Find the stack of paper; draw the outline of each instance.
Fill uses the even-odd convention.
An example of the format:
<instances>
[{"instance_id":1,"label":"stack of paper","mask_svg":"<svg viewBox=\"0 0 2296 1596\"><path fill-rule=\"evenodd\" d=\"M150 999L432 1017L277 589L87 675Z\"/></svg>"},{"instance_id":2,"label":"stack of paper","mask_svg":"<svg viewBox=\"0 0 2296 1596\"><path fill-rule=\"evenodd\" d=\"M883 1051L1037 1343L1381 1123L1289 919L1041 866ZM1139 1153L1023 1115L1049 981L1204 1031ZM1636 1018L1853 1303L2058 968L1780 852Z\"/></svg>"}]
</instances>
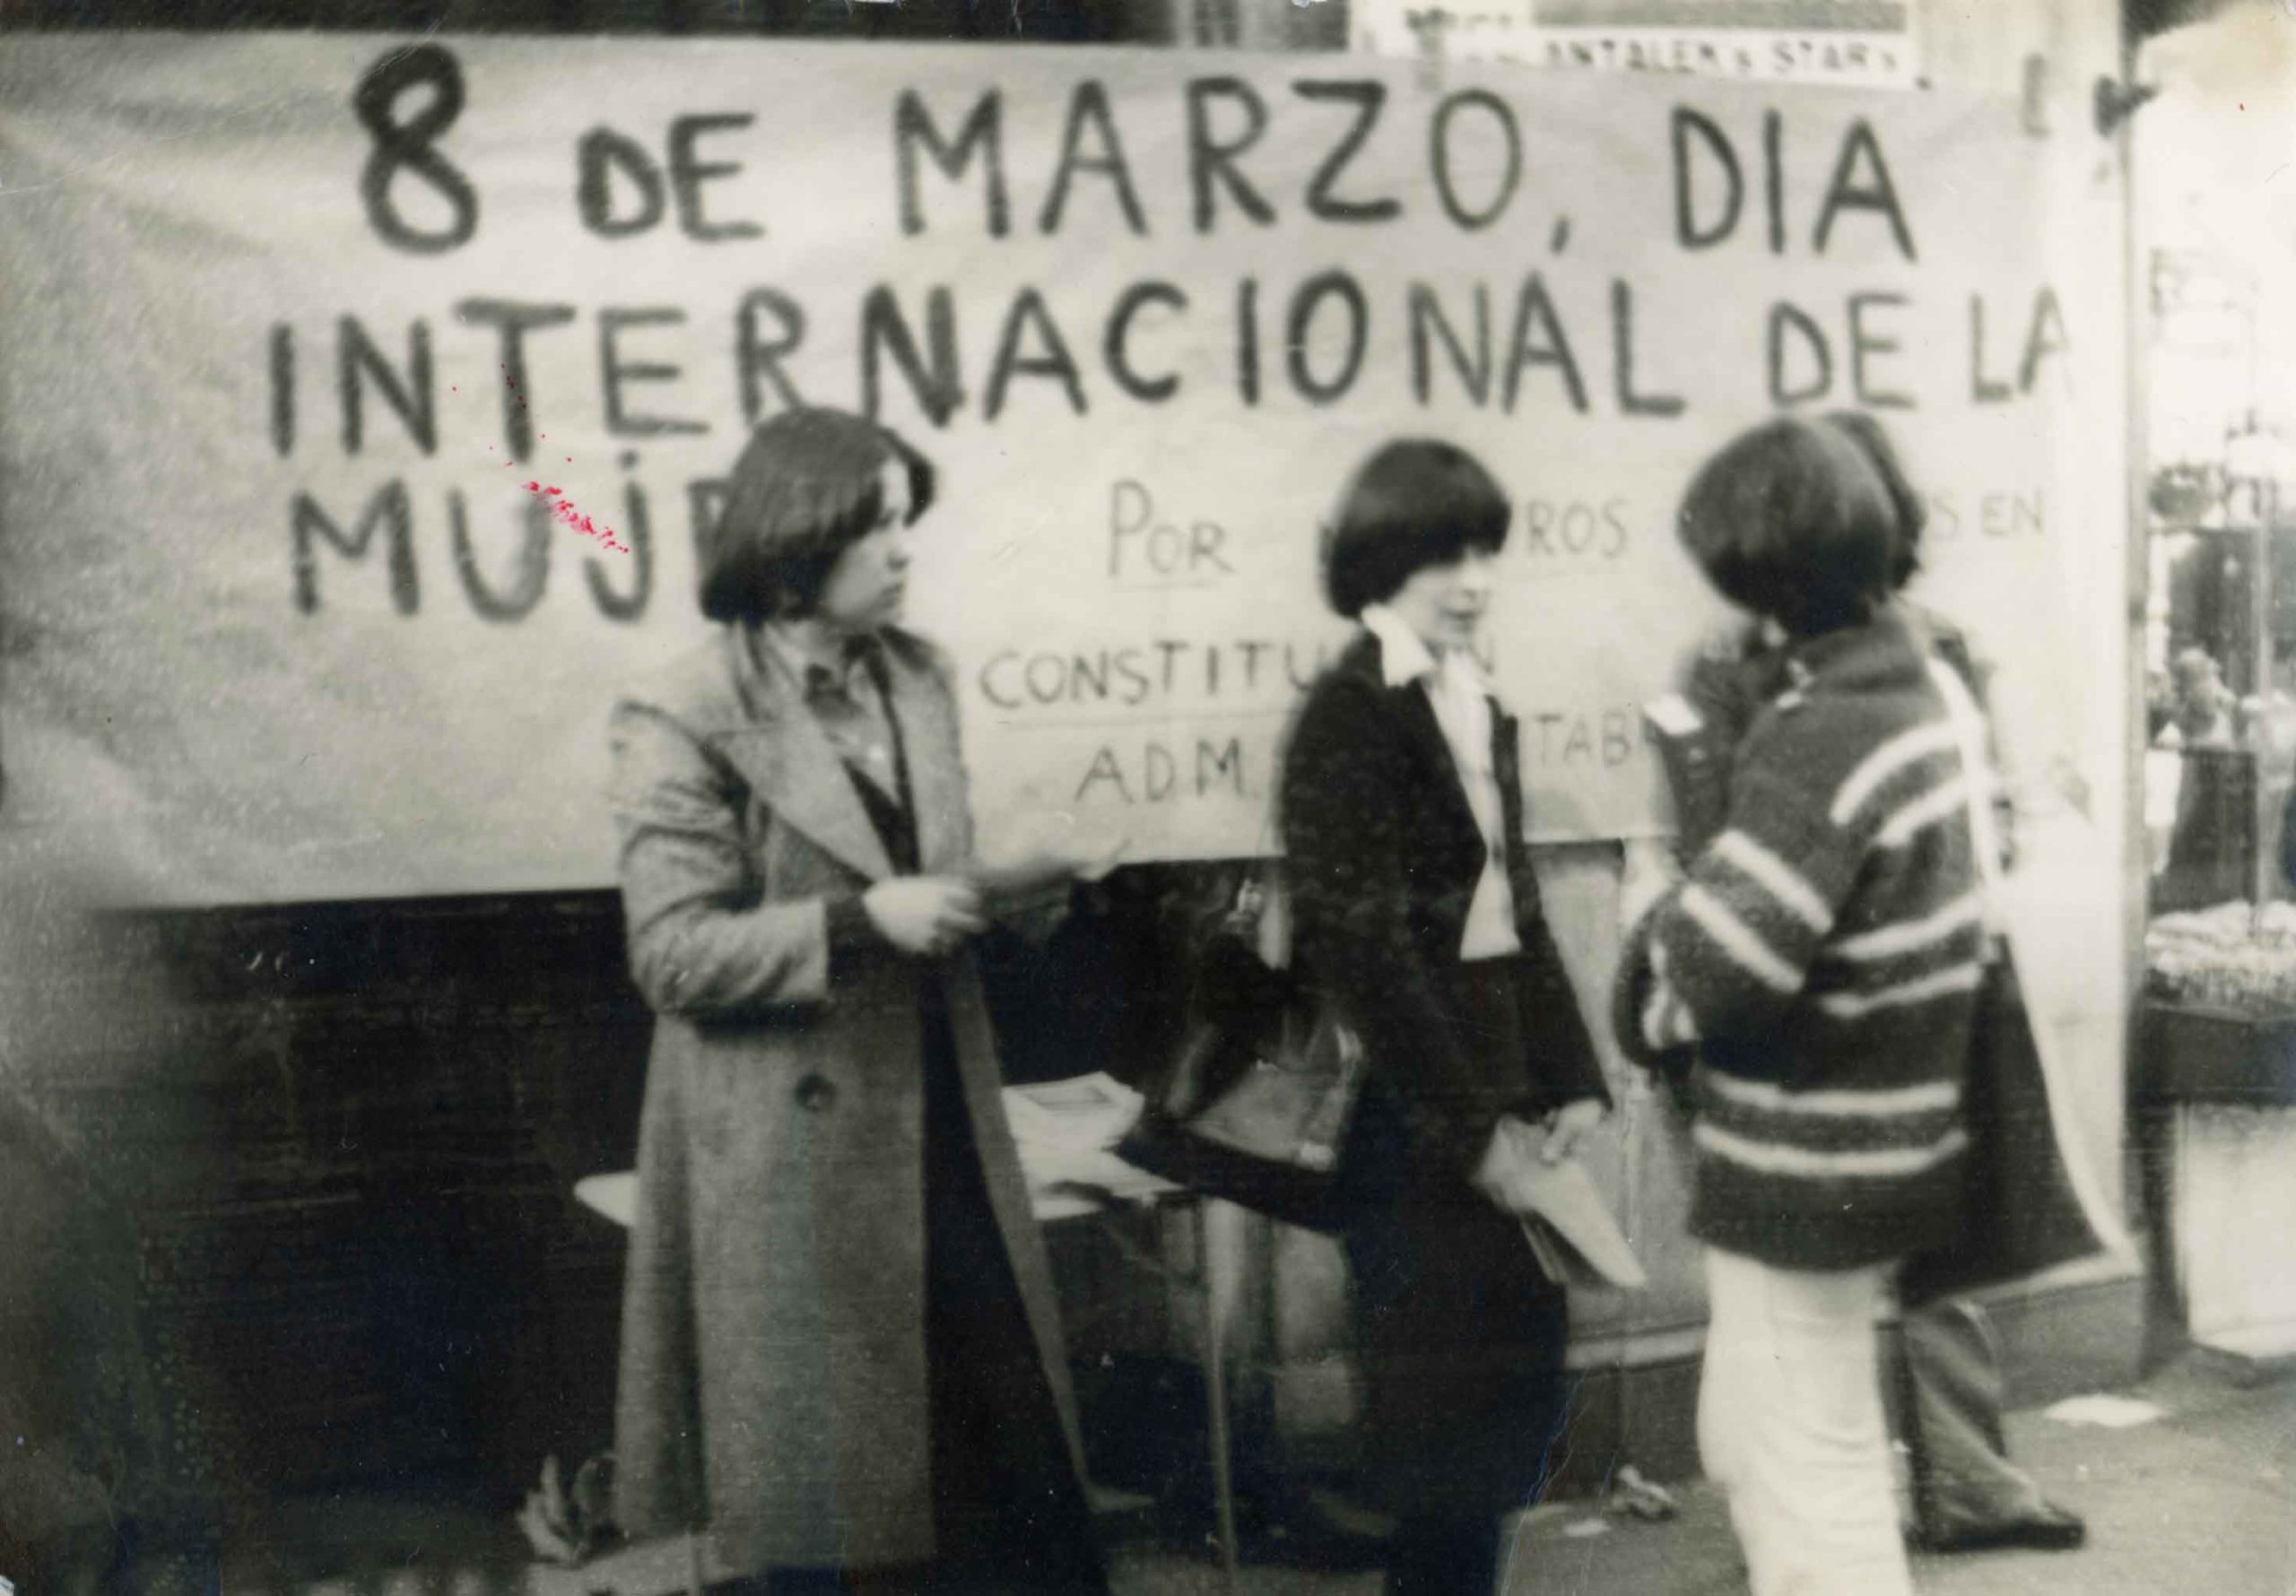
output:
<instances>
[{"instance_id":1,"label":"stack of paper","mask_svg":"<svg viewBox=\"0 0 2296 1596\"><path fill-rule=\"evenodd\" d=\"M1004 1089L1006 1114L1017 1143L1073 1150L1112 1148L1134 1126L1144 1106L1141 1095L1102 1071L1062 1080Z\"/></svg>"},{"instance_id":2,"label":"stack of paper","mask_svg":"<svg viewBox=\"0 0 2296 1596\"><path fill-rule=\"evenodd\" d=\"M1552 1279L1562 1284L1601 1284L1638 1289L1648 1286L1648 1279L1584 1166L1573 1158L1553 1163L1534 1162L1524 1184L1535 1209L1521 1218L1525 1234L1543 1270Z\"/></svg>"},{"instance_id":3,"label":"stack of paper","mask_svg":"<svg viewBox=\"0 0 2296 1596\"><path fill-rule=\"evenodd\" d=\"M1142 1096L1103 1072L1003 1090L1004 1108L1039 1219L1057 1219L1094 1210L1108 1201L1144 1201L1175 1189L1172 1183L1121 1161L1111 1149L1134 1125L1143 1108Z\"/></svg>"}]
</instances>

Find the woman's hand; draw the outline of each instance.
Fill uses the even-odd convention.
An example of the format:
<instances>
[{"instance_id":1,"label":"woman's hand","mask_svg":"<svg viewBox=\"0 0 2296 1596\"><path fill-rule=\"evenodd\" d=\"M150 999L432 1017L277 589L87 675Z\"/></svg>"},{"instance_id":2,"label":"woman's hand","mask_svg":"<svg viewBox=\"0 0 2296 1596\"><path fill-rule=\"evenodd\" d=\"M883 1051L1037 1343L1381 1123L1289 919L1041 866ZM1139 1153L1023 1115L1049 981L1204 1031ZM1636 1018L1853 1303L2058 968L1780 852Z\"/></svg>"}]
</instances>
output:
<instances>
[{"instance_id":1,"label":"woman's hand","mask_svg":"<svg viewBox=\"0 0 2296 1596\"><path fill-rule=\"evenodd\" d=\"M1630 838L1624 841L1619 901L1619 923L1622 932L1631 932L1682 876L1670 847L1658 839Z\"/></svg>"},{"instance_id":2,"label":"woman's hand","mask_svg":"<svg viewBox=\"0 0 2296 1596\"><path fill-rule=\"evenodd\" d=\"M1526 1155L1523 1148L1530 1128L1510 1115L1499 1120L1483 1158L1470 1178L1475 1188L1498 1208L1511 1214L1526 1211L1526 1200L1518 1194L1517 1178Z\"/></svg>"},{"instance_id":3,"label":"woman's hand","mask_svg":"<svg viewBox=\"0 0 2296 1596\"><path fill-rule=\"evenodd\" d=\"M934 957L952 951L968 937L986 928L978 889L970 881L952 877L898 877L878 882L864 894L861 906L878 932L899 950L913 956Z\"/></svg>"},{"instance_id":4,"label":"woman's hand","mask_svg":"<svg viewBox=\"0 0 2296 1596\"><path fill-rule=\"evenodd\" d=\"M1547 1164L1556 1164L1573 1155L1605 1116L1605 1106L1597 1098L1583 1097L1572 1101L1548 1116L1546 1135L1537 1156Z\"/></svg>"},{"instance_id":5,"label":"woman's hand","mask_svg":"<svg viewBox=\"0 0 2296 1596\"><path fill-rule=\"evenodd\" d=\"M1534 1178L1534 1166L1557 1164L1574 1155L1606 1113L1599 1098L1577 1098L1548 1116L1544 1130L1510 1115L1500 1119L1482 1161L1471 1177L1472 1184L1494 1205L1512 1214L1535 1212L1537 1205L1524 1185Z\"/></svg>"},{"instance_id":6,"label":"woman's hand","mask_svg":"<svg viewBox=\"0 0 2296 1596\"><path fill-rule=\"evenodd\" d=\"M1537 1203L1526 1186L1535 1180L1536 1165L1558 1161L1561 1154L1549 1155L1544 1149L1553 1145L1556 1133L1552 1128L1545 1130L1510 1115L1499 1120L1485 1155L1472 1178L1474 1185L1499 1208L1509 1213L1526 1214L1536 1211ZM1593 1121L1600 1118L1600 1103L1588 1099L1570 1104L1570 1110L1593 1108ZM1571 1132L1574 1142L1583 1129Z\"/></svg>"}]
</instances>

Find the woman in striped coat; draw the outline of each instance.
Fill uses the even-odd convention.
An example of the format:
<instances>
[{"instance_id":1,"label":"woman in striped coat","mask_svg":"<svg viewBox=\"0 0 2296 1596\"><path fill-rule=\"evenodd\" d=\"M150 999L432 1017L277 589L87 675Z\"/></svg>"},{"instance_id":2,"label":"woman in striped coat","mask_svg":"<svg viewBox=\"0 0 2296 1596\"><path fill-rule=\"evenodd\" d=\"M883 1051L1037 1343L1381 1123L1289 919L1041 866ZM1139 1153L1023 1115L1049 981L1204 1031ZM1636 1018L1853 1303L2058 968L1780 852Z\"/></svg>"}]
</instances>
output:
<instances>
[{"instance_id":1,"label":"woman in striped coat","mask_svg":"<svg viewBox=\"0 0 2296 1596\"><path fill-rule=\"evenodd\" d=\"M1953 1226L1966 1139L1961 1105L1974 1006L1988 952L1961 746L1918 629L1894 604L1898 506L1866 450L1840 424L1785 417L1744 433L1699 472L1682 507L1682 541L1721 594L1787 635L1786 688L1754 716L1735 756L1728 824L1633 925L1622 964L1617 1022L1622 1044L1643 1055L1695 1045L1693 1233L1706 1245L1710 1316L1700 1409L1700 1444L1708 1473L1726 1491L1756 1596L1891 1596L1909 1591L1878 1378L1874 1327L1897 1261L1945 1240Z\"/></svg>"}]
</instances>

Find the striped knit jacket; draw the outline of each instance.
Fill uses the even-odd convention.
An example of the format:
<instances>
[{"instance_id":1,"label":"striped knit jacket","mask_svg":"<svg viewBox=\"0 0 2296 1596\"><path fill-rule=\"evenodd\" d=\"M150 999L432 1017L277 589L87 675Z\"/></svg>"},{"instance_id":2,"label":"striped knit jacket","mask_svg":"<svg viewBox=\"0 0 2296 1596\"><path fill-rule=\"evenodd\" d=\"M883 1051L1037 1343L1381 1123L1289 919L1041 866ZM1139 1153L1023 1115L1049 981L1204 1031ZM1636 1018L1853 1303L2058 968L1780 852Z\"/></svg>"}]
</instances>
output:
<instances>
[{"instance_id":1,"label":"striped knit jacket","mask_svg":"<svg viewBox=\"0 0 2296 1596\"><path fill-rule=\"evenodd\" d=\"M1943 698L1930 681L1924 644L1901 616L1882 618L1799 645L1788 664L1792 686L1755 717L1736 753L1728 824L1628 937L1613 1014L1621 1044L1647 1063L1660 1051L1695 1044L1692 1233L1708 1244L1785 1269L1838 1270L1900 1257L1945 1241L1956 1218L1965 1136L1960 1108L1987 939L1968 817L1966 775Z\"/></svg>"}]
</instances>

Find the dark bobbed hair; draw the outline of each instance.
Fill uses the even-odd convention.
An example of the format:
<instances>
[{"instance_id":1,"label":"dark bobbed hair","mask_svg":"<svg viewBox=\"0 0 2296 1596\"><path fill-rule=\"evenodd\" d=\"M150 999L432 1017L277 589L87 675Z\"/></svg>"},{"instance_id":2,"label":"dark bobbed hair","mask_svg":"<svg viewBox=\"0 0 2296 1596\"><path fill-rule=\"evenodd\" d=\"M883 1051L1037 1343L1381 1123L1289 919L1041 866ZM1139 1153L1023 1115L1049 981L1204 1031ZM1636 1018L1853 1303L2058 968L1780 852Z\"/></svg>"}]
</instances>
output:
<instances>
[{"instance_id":1,"label":"dark bobbed hair","mask_svg":"<svg viewBox=\"0 0 2296 1596\"><path fill-rule=\"evenodd\" d=\"M1900 534L1900 507L1864 445L1847 428L1824 421L1786 416L1754 426L1724 447L1697 472L1685 495L1678 520L1679 538L1713 585L1728 600L1800 637L1814 636L1865 620L1897 590L1911 546Z\"/></svg>"},{"instance_id":2,"label":"dark bobbed hair","mask_svg":"<svg viewBox=\"0 0 2296 1596\"><path fill-rule=\"evenodd\" d=\"M911 499L907 521L913 525L932 504L935 478L932 464L889 428L841 410L809 407L788 410L755 428L735 464L722 508L699 537L700 605L705 616L716 621L748 624L805 616L813 610L837 559L874 527L884 507L882 475L888 464L899 464L907 474Z\"/></svg>"},{"instance_id":3,"label":"dark bobbed hair","mask_svg":"<svg viewBox=\"0 0 2296 1596\"><path fill-rule=\"evenodd\" d=\"M1326 595L1335 612L1353 620L1364 607L1390 599L1420 568L1458 561L1470 549L1495 554L1506 542L1512 512L1504 494L1489 472L1468 452L1442 440L1407 438L1383 445L1355 473L1323 541Z\"/></svg>"},{"instance_id":4,"label":"dark bobbed hair","mask_svg":"<svg viewBox=\"0 0 2296 1596\"><path fill-rule=\"evenodd\" d=\"M1897 548L1892 565L1892 590L1903 588L1921 568L1920 545L1926 521L1926 505L1906 474L1891 438L1880 421L1866 412L1842 410L1823 416L1823 422L1846 435L1857 446L1880 479L1895 511Z\"/></svg>"}]
</instances>

